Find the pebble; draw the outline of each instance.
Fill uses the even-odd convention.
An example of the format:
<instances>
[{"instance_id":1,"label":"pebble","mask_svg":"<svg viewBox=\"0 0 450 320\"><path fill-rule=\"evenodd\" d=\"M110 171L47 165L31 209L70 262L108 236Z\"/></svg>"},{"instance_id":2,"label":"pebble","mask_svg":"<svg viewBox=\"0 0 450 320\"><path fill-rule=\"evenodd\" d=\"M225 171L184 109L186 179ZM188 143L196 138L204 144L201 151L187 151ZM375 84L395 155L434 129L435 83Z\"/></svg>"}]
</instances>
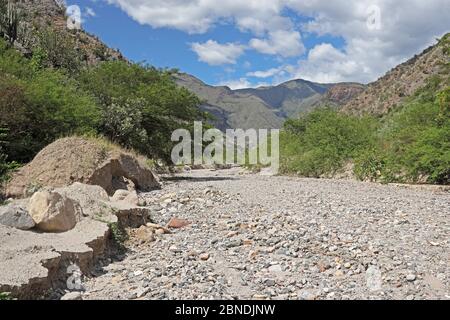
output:
<instances>
[{"instance_id":1,"label":"pebble","mask_svg":"<svg viewBox=\"0 0 450 320\"><path fill-rule=\"evenodd\" d=\"M436 257L438 251L444 247L450 213L450 195L410 188L343 180L324 180L287 177L268 177L250 174L240 176L231 169L214 171L194 170L183 174L190 178L166 181L163 189L139 194L149 207L155 208L151 223L140 231L145 236L149 230L156 236L154 241L136 242L136 231L129 231L130 240L125 242L126 252L120 257L99 265L94 277L82 280L86 288L82 299L247 299L297 299L304 300L327 299L445 299L445 292L429 289L424 276L424 284L416 284L418 276L424 270L438 279L444 287L449 277L446 259ZM190 227L163 229L173 217L190 222ZM441 244L435 247L431 242ZM406 219L408 223L398 223Z\"/></svg>"}]
</instances>

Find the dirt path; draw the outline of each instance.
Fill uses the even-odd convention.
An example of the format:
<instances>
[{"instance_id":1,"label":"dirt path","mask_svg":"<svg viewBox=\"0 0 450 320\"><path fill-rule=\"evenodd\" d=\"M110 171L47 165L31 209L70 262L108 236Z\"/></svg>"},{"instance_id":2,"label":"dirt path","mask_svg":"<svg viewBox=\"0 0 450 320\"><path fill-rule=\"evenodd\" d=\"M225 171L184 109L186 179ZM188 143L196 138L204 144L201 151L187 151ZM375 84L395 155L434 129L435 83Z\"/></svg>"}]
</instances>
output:
<instances>
[{"instance_id":1,"label":"dirt path","mask_svg":"<svg viewBox=\"0 0 450 320\"><path fill-rule=\"evenodd\" d=\"M187 219L192 223L188 227L177 229L171 234L155 235L155 241L142 243L136 237L127 242L128 251L121 260L99 268L97 276L87 280L83 299L237 299L422 299L427 298L450 299L449 237L450 233L450 193L346 181L306 179L253 175L239 175L237 169L221 171L197 171L178 176L176 180L168 181L162 190L144 195L155 211L155 223L166 224L172 216Z\"/></svg>"}]
</instances>

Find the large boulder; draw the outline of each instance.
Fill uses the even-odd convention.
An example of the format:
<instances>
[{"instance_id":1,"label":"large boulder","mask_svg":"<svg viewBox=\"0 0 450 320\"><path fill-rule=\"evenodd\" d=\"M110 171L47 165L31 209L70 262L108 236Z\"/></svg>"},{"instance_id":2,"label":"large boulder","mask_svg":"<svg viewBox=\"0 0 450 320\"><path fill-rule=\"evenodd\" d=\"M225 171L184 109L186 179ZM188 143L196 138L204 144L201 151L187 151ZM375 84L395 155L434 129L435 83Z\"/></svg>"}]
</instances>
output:
<instances>
[{"instance_id":1,"label":"large boulder","mask_svg":"<svg viewBox=\"0 0 450 320\"><path fill-rule=\"evenodd\" d=\"M12 203L7 205L0 207L0 224L1 224L23 230L27 230L33 228L35 225L35 223L28 211L25 205L23 205L16 203Z\"/></svg>"},{"instance_id":2,"label":"large boulder","mask_svg":"<svg viewBox=\"0 0 450 320\"><path fill-rule=\"evenodd\" d=\"M112 203L113 202L120 202L122 201L131 205L135 206L139 205L139 198L136 192L136 191L121 190L117 190L111 198Z\"/></svg>"},{"instance_id":3,"label":"large boulder","mask_svg":"<svg viewBox=\"0 0 450 320\"><path fill-rule=\"evenodd\" d=\"M56 188L54 191L69 198L74 200L79 203L83 210L83 216L90 217L103 216L111 213L110 205L108 204L109 200L109 197L107 193L102 187L94 185L88 185L77 182L67 187Z\"/></svg>"},{"instance_id":4,"label":"large boulder","mask_svg":"<svg viewBox=\"0 0 450 320\"><path fill-rule=\"evenodd\" d=\"M45 191L38 191L31 197L29 205L29 211L38 229L47 232L64 232L73 229L77 223L77 222L81 220L82 210L78 202L68 197L57 192L44 190Z\"/></svg>"},{"instance_id":5,"label":"large boulder","mask_svg":"<svg viewBox=\"0 0 450 320\"><path fill-rule=\"evenodd\" d=\"M143 157L131 153L100 139L92 139L76 137L59 139L45 148L31 162L19 170L12 178L6 187L6 193L8 197L18 198L30 196L36 191L44 187L58 188L71 185L75 182L101 186L111 196L119 189L139 189L143 191L148 191L160 188L159 180L148 167Z\"/></svg>"}]
</instances>

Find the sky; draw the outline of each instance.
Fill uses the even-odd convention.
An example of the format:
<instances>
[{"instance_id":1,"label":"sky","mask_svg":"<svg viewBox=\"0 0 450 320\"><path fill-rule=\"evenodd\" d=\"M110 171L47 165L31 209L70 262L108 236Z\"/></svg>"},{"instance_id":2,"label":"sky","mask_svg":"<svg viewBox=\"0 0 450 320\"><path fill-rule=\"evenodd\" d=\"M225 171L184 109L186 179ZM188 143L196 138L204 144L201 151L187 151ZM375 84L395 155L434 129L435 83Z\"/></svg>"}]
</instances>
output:
<instances>
[{"instance_id":1,"label":"sky","mask_svg":"<svg viewBox=\"0 0 450 320\"><path fill-rule=\"evenodd\" d=\"M368 83L374 81L393 67L419 53L450 30L450 0L244 0L66 0L67 5L80 6L83 29L98 36L109 46L118 49L131 61L148 63L160 68L175 68L195 76L210 85L226 85L234 89L278 84L293 79L303 79L323 83L348 82Z\"/></svg>"}]
</instances>

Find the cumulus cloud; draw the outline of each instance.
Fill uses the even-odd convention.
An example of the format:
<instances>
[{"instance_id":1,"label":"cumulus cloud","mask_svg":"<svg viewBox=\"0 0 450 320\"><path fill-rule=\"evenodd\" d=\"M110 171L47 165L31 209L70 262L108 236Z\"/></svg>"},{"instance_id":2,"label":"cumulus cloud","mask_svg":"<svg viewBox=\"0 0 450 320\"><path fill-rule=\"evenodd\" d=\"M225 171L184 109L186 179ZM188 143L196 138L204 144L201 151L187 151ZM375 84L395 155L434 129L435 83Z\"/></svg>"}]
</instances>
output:
<instances>
[{"instance_id":1,"label":"cumulus cloud","mask_svg":"<svg viewBox=\"0 0 450 320\"><path fill-rule=\"evenodd\" d=\"M233 90L247 88L251 87L253 85L245 78L239 78L241 79L224 81L218 83L217 85L220 86L226 86Z\"/></svg>"},{"instance_id":2,"label":"cumulus cloud","mask_svg":"<svg viewBox=\"0 0 450 320\"><path fill-rule=\"evenodd\" d=\"M305 49L301 41L301 36L299 32L296 31L280 30L269 32L269 36L268 39L252 39L250 42L250 46L254 49L264 54L277 55L284 57L293 57L298 56L304 53Z\"/></svg>"},{"instance_id":3,"label":"cumulus cloud","mask_svg":"<svg viewBox=\"0 0 450 320\"><path fill-rule=\"evenodd\" d=\"M326 82L333 81L354 81L367 82L375 80L390 68L419 52L450 29L448 14L450 10L450 0L333 0L224 0L220 1L212 0L105 0L120 7L138 22L156 27L168 27L191 33L205 33L215 26L221 24L232 25L243 32L248 32L253 35L248 45L248 49L252 49L264 54L285 58L298 57L299 62L289 68L292 78L299 77ZM309 49L306 58L301 57L305 50L302 38L318 36L333 35L344 40L344 47L335 48L331 43L318 44ZM214 64L233 63L242 52L229 56L213 50L215 58L199 57L202 61ZM306 23L299 24L291 13L308 19ZM204 44L198 44L201 52L208 52Z\"/></svg>"},{"instance_id":4,"label":"cumulus cloud","mask_svg":"<svg viewBox=\"0 0 450 320\"><path fill-rule=\"evenodd\" d=\"M450 29L448 14L450 10L450 2L446 0L430 0L425 2L418 0L399 0L395 1L383 0L341 0L331 1L312 0L304 1L288 0L287 5L294 11L314 18L300 27L303 31L315 35L332 35L342 37L345 41L345 46L340 51L329 44L320 44L311 49L306 60L300 60L298 64L294 69L292 76L305 78L309 80L324 82L357 81L366 83L375 80L391 68L423 50Z\"/></svg>"},{"instance_id":5,"label":"cumulus cloud","mask_svg":"<svg viewBox=\"0 0 450 320\"><path fill-rule=\"evenodd\" d=\"M280 68L272 68L268 70L261 71L257 71L246 73L247 77L264 78L269 78L277 75L281 76L285 74L284 68L282 67L278 67Z\"/></svg>"},{"instance_id":6,"label":"cumulus cloud","mask_svg":"<svg viewBox=\"0 0 450 320\"><path fill-rule=\"evenodd\" d=\"M237 59L244 53L245 46L238 44L232 43L220 44L213 40L209 40L204 43L195 43L191 44L191 49L197 54L200 61L207 63L210 65L235 64Z\"/></svg>"}]
</instances>

